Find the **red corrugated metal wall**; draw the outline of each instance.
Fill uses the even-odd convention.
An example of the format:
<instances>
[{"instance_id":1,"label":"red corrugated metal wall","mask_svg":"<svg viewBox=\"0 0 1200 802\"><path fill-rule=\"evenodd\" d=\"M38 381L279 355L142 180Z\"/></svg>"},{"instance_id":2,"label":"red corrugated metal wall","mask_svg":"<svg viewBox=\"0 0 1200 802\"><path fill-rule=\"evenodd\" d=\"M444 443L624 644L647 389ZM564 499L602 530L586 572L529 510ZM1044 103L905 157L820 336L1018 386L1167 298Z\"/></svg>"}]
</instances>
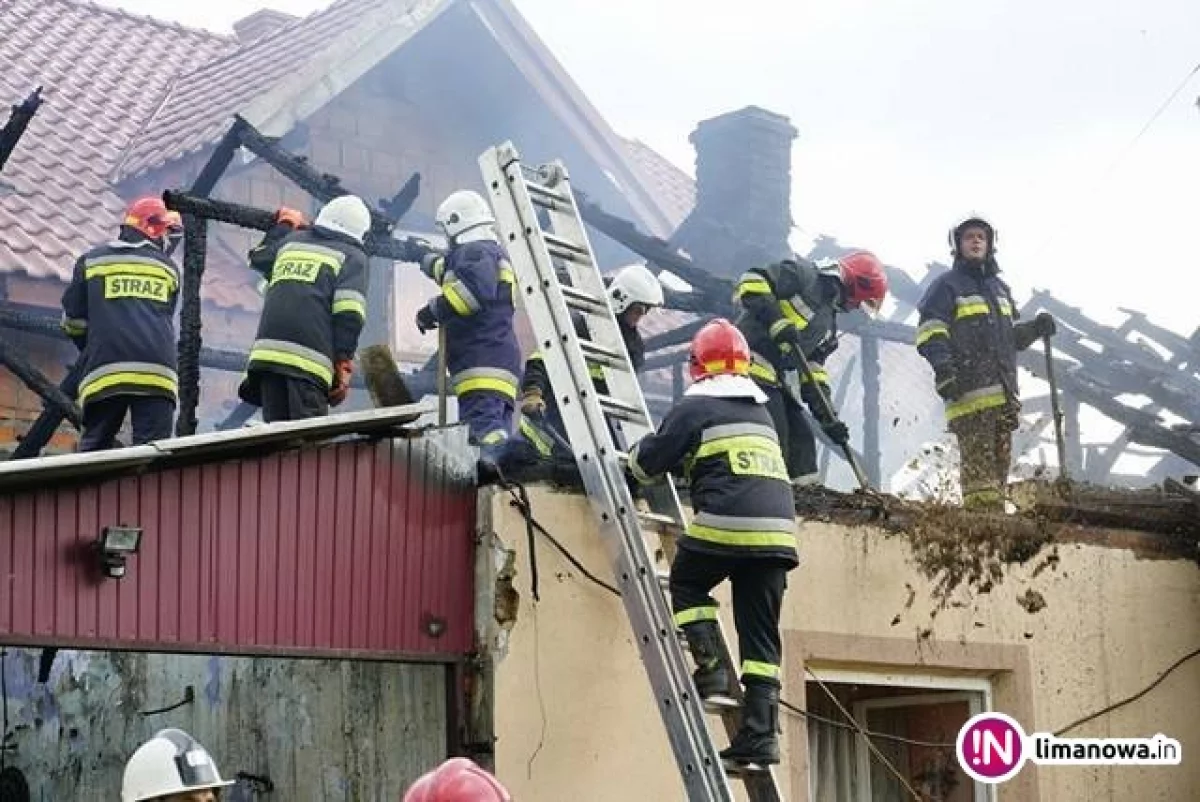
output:
<instances>
[{"instance_id":1,"label":"red corrugated metal wall","mask_svg":"<svg viewBox=\"0 0 1200 802\"><path fill-rule=\"evenodd\" d=\"M239 652L449 657L473 649L473 541L477 492L469 482L451 479L435 450L419 439L336 444L193 467L170 467L152 473L97 483L0 496L0 638L9 642ZM135 524L144 529L140 553L130 558L124 579L100 579L86 548L104 526ZM440 638L427 634L430 620L445 622Z\"/></svg>"}]
</instances>

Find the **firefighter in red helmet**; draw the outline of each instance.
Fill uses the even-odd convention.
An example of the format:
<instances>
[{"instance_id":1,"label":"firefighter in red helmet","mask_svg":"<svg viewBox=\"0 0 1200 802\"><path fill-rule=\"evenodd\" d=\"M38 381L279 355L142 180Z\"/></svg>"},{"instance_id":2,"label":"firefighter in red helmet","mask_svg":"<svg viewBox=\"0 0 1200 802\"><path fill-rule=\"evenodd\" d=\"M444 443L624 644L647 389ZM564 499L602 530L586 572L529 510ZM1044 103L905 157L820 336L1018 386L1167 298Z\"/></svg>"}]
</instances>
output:
<instances>
[{"instance_id":1,"label":"firefighter in red helmet","mask_svg":"<svg viewBox=\"0 0 1200 802\"><path fill-rule=\"evenodd\" d=\"M820 401L819 392L824 391L828 398L828 375L822 365L837 347L837 313L861 308L869 314L877 312L887 292L887 280L882 263L871 253L859 250L822 267L799 256L749 270L739 278L734 297L741 310L736 322L750 345L752 356L750 375L768 397L768 408L779 434L792 484L798 488L818 483L815 439L801 407L802 401L831 441L841 446L849 441L848 428ZM813 382L800 372L798 354L803 354L813 369Z\"/></svg>"},{"instance_id":2,"label":"firefighter in red helmet","mask_svg":"<svg viewBox=\"0 0 1200 802\"><path fill-rule=\"evenodd\" d=\"M512 802L512 796L493 776L466 758L451 758L417 780L404 795L403 802Z\"/></svg>"},{"instance_id":3,"label":"firefighter in red helmet","mask_svg":"<svg viewBox=\"0 0 1200 802\"><path fill-rule=\"evenodd\" d=\"M84 371L77 396L84 416L79 450L90 451L111 448L126 416L130 417L134 445L170 437L177 395L175 312L180 282L180 272L166 251L176 221L159 197L146 197L133 201L124 214L117 239L91 249L76 261L71 282L62 295L62 327L81 350Z\"/></svg>"},{"instance_id":4,"label":"firefighter in red helmet","mask_svg":"<svg viewBox=\"0 0 1200 802\"><path fill-rule=\"evenodd\" d=\"M743 333L726 319L717 319L703 326L691 342L690 363L691 385L665 418L658 432L639 441L630 452L629 470L635 480L645 483L674 470L682 470L690 482L694 516L679 541L669 580L674 621L683 631L697 666L693 677L699 694L711 707L730 704L731 679L721 661L716 599L710 594L718 583L730 579L745 695L741 727L721 757L730 766L751 770L780 762L776 732L781 681L779 620L787 574L798 565L794 500L786 465L762 389L748 376L752 355Z\"/></svg>"}]
</instances>

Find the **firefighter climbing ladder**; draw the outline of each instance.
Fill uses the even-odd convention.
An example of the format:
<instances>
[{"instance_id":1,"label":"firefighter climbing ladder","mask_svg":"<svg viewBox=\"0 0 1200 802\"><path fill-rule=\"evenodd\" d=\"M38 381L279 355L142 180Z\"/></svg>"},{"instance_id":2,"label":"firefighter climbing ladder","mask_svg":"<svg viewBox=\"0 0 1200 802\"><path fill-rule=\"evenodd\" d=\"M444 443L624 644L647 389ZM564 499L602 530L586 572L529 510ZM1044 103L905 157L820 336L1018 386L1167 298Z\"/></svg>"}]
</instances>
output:
<instances>
[{"instance_id":1,"label":"firefighter climbing ladder","mask_svg":"<svg viewBox=\"0 0 1200 802\"><path fill-rule=\"evenodd\" d=\"M559 161L532 170L523 166L512 142L487 150L479 160L501 236L516 275L518 290L538 341L566 430L613 565L624 605L638 641L642 657L690 802L733 802L730 777L743 780L750 802L784 802L772 771L747 772L727 776L707 727L704 704L694 691L691 673L652 559L642 524L667 518L681 526L684 518L678 496L669 479L651 502L652 513L638 511L624 477L624 446L614 442L614 428L628 445L653 431L653 424L615 318L606 301L604 284L576 205L565 166ZM588 363L603 365L609 395L595 392ZM572 311L584 315L591 340L578 338L571 321ZM728 734L737 730L738 710L726 708L721 715ZM734 678L738 673L722 636L724 660ZM733 679L729 694L740 700L741 688Z\"/></svg>"}]
</instances>

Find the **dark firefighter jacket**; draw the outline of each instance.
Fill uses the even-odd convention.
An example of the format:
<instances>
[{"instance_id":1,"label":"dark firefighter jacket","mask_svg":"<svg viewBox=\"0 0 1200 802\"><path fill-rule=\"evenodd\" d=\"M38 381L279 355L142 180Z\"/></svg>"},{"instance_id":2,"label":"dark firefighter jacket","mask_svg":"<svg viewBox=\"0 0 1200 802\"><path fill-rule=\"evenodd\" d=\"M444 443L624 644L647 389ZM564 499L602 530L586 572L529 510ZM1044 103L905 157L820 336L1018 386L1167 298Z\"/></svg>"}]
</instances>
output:
<instances>
[{"instance_id":1,"label":"dark firefighter jacket","mask_svg":"<svg viewBox=\"0 0 1200 802\"><path fill-rule=\"evenodd\" d=\"M667 415L657 433L644 437L630 452L629 468L638 482L650 482L655 477L681 469L689 482L694 516L679 543L679 548L719 556L759 556L780 558L797 565L794 497L772 420L765 406L748 397L715 397L704 394L704 385L731 377L720 377L695 384Z\"/></svg>"},{"instance_id":2,"label":"dark firefighter jacket","mask_svg":"<svg viewBox=\"0 0 1200 802\"><path fill-rule=\"evenodd\" d=\"M951 270L934 280L919 304L919 325L916 336L916 346L938 375L954 376L957 395L946 401L945 410L947 421L1017 401L1016 351L1029 347L1036 335L1031 325L1014 323L1017 313L1009 287L999 276L995 261L990 259L982 265L958 258Z\"/></svg>"},{"instance_id":3,"label":"dark firefighter jacket","mask_svg":"<svg viewBox=\"0 0 1200 802\"><path fill-rule=\"evenodd\" d=\"M445 326L447 366L455 396L478 391L494 392L515 401L518 389L521 354L513 323L515 308L515 277L506 254L499 244L489 241L475 241L456 246L444 257L434 256L425 260L421 269L440 285L442 291L428 305L441 326Z\"/></svg>"},{"instance_id":4,"label":"dark firefighter jacket","mask_svg":"<svg viewBox=\"0 0 1200 802\"><path fill-rule=\"evenodd\" d=\"M241 398L252 404L261 404L256 375L263 372L275 373L309 380L328 390L332 386L335 361L353 359L366 316L368 281L368 259L361 245L349 236L320 227L312 227L293 232L280 240L270 269L258 331L250 352L246 379L240 390Z\"/></svg>"},{"instance_id":5,"label":"dark firefighter jacket","mask_svg":"<svg viewBox=\"0 0 1200 802\"><path fill-rule=\"evenodd\" d=\"M545 422L563 434L564 428L543 357L539 351L533 353L526 362L521 385L522 394L534 391L538 392L546 403ZM645 343L636 327L627 326L619 315L618 322L624 343L635 371L639 373L645 362ZM553 443L548 440L545 434L522 418L520 424L520 431L542 456L549 456L553 450ZM608 390L604 377L603 367L599 364L589 362L588 366L596 392L607 394ZM583 315L574 313L572 319L576 335L584 339L591 338Z\"/></svg>"},{"instance_id":6,"label":"dark firefighter jacket","mask_svg":"<svg viewBox=\"0 0 1200 802\"><path fill-rule=\"evenodd\" d=\"M837 347L836 308L841 292L837 278L821 275L815 265L804 259L782 261L749 270L740 277L735 290L734 301L741 309L735 323L745 336L752 351L751 377L769 387L779 386L782 362L797 342L812 366L815 379L828 387L829 377L823 367L825 360ZM805 400L811 408L817 408L808 397L809 388L804 386Z\"/></svg>"},{"instance_id":7,"label":"dark firefighter jacket","mask_svg":"<svg viewBox=\"0 0 1200 802\"><path fill-rule=\"evenodd\" d=\"M63 328L81 348L84 365L78 396L81 406L113 395L149 395L176 399L178 385L175 329L173 323L179 288L179 270L159 246L132 229L122 228L121 238L93 249L76 260L72 280L62 296Z\"/></svg>"}]
</instances>

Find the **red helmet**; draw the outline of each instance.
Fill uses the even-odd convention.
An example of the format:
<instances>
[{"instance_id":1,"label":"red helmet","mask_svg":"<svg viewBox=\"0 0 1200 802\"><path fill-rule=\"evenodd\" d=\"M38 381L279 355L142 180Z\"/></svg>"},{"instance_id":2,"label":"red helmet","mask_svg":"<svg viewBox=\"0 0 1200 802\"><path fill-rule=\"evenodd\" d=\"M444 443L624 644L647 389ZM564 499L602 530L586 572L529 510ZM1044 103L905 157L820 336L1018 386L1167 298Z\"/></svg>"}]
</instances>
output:
<instances>
[{"instance_id":1,"label":"red helmet","mask_svg":"<svg viewBox=\"0 0 1200 802\"><path fill-rule=\"evenodd\" d=\"M689 362L690 375L693 381L697 381L719 375L748 375L750 363L750 349L744 336L728 319L718 318L709 322L698 331L691 343Z\"/></svg>"},{"instance_id":2,"label":"red helmet","mask_svg":"<svg viewBox=\"0 0 1200 802\"><path fill-rule=\"evenodd\" d=\"M409 789L402 802L512 802L512 797L504 787L491 775L466 758L451 758L432 771L419 778Z\"/></svg>"},{"instance_id":3,"label":"red helmet","mask_svg":"<svg viewBox=\"0 0 1200 802\"><path fill-rule=\"evenodd\" d=\"M853 309L864 307L871 313L877 312L887 294L888 282L883 263L873 254L866 251L859 251L839 258L840 277L846 292L846 309Z\"/></svg>"},{"instance_id":4,"label":"red helmet","mask_svg":"<svg viewBox=\"0 0 1200 802\"><path fill-rule=\"evenodd\" d=\"M123 221L123 225L136 229L149 238L160 242L170 226L170 215L161 197L151 196L137 199L130 204L126 211Z\"/></svg>"}]
</instances>

